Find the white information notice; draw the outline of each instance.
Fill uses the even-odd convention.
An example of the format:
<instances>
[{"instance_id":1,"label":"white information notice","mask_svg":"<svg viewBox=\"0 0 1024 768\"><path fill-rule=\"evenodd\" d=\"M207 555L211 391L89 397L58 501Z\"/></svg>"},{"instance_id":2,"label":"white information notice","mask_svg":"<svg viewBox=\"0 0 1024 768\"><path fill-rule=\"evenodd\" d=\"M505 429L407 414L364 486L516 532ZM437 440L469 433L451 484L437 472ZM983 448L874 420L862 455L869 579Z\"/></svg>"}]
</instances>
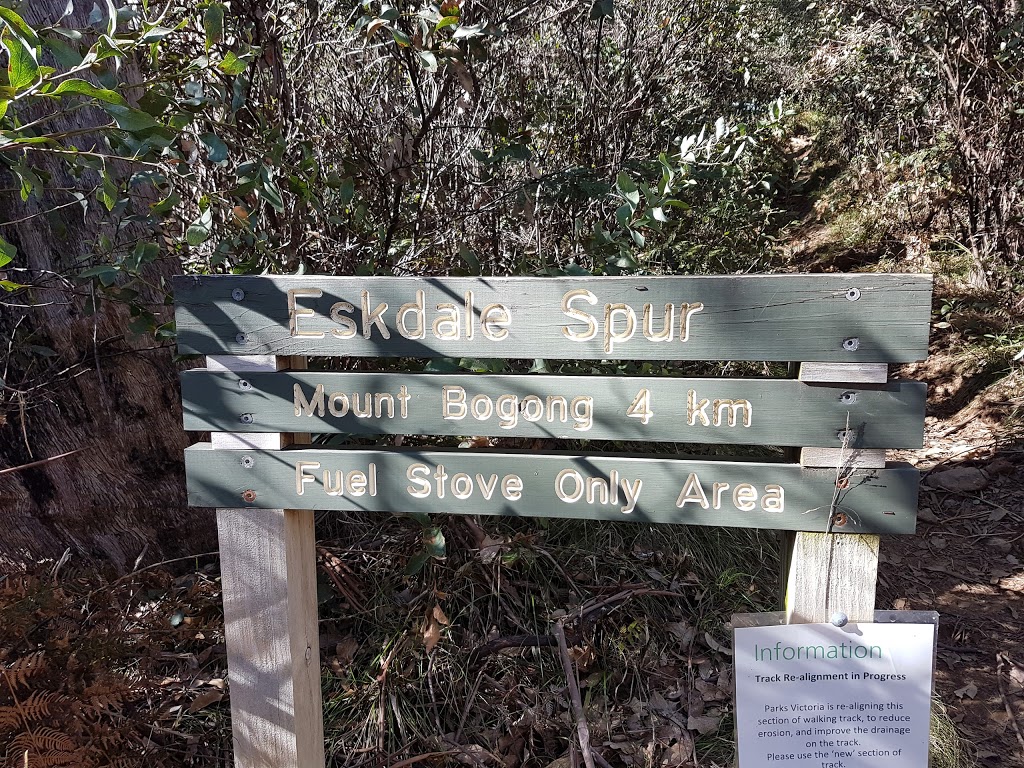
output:
<instances>
[{"instance_id":1,"label":"white information notice","mask_svg":"<svg viewBox=\"0 0 1024 768\"><path fill-rule=\"evenodd\" d=\"M736 713L740 768L926 768L928 761L929 728L934 644L934 624L862 624L837 627L830 624L801 624L735 629Z\"/></svg>"}]
</instances>

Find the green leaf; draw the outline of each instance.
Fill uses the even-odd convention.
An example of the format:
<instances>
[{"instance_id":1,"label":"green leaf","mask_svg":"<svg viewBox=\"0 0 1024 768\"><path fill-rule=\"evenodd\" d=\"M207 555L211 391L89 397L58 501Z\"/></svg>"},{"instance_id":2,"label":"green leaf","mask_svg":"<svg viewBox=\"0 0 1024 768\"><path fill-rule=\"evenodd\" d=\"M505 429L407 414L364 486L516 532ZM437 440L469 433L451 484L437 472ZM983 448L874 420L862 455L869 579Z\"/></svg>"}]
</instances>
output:
<instances>
[{"instance_id":1,"label":"green leaf","mask_svg":"<svg viewBox=\"0 0 1024 768\"><path fill-rule=\"evenodd\" d=\"M408 35L400 30L394 28L390 30L395 41L400 47L408 47L412 45L412 40Z\"/></svg>"},{"instance_id":2,"label":"green leaf","mask_svg":"<svg viewBox=\"0 0 1024 768\"><path fill-rule=\"evenodd\" d=\"M34 29L28 24L14 11L4 7L0 7L0 16L10 27L16 34L38 53L40 49L40 40Z\"/></svg>"},{"instance_id":3,"label":"green leaf","mask_svg":"<svg viewBox=\"0 0 1024 768\"><path fill-rule=\"evenodd\" d=\"M616 178L616 188L622 197L630 204L631 210L635 210L640 201L640 194L636 185L625 171L621 171Z\"/></svg>"},{"instance_id":4,"label":"green leaf","mask_svg":"<svg viewBox=\"0 0 1024 768\"><path fill-rule=\"evenodd\" d=\"M105 169L102 174L102 183L100 188L97 193L98 198L103 205L110 211L113 209L117 202L119 190L108 172Z\"/></svg>"},{"instance_id":5,"label":"green leaf","mask_svg":"<svg viewBox=\"0 0 1024 768\"><path fill-rule=\"evenodd\" d=\"M442 18L435 26L435 32L446 27L455 25L459 23L459 15L450 15Z\"/></svg>"},{"instance_id":6,"label":"green leaf","mask_svg":"<svg viewBox=\"0 0 1024 768\"><path fill-rule=\"evenodd\" d=\"M13 260L17 253L16 247L0 237L0 267L4 267Z\"/></svg>"},{"instance_id":7,"label":"green leaf","mask_svg":"<svg viewBox=\"0 0 1024 768\"><path fill-rule=\"evenodd\" d=\"M430 554L423 550L421 550L412 557L407 564L405 571L405 576L411 576L415 575L421 571L426 563L430 558Z\"/></svg>"},{"instance_id":8,"label":"green leaf","mask_svg":"<svg viewBox=\"0 0 1024 768\"><path fill-rule=\"evenodd\" d=\"M7 280L0 280L0 288L8 292L11 292L27 287L26 285L17 283ZM0 385L2 385L2 379L0 379Z\"/></svg>"},{"instance_id":9,"label":"green leaf","mask_svg":"<svg viewBox=\"0 0 1024 768\"><path fill-rule=\"evenodd\" d=\"M200 217L189 226L186 235L186 240L189 245L194 247L200 245L208 239L211 233L212 227L212 209L208 209L202 213Z\"/></svg>"},{"instance_id":10,"label":"green leaf","mask_svg":"<svg viewBox=\"0 0 1024 768\"><path fill-rule=\"evenodd\" d=\"M273 181L266 180L259 192L260 196L270 204L273 208L279 212L284 212L284 204L280 190Z\"/></svg>"},{"instance_id":11,"label":"green leaf","mask_svg":"<svg viewBox=\"0 0 1024 768\"><path fill-rule=\"evenodd\" d=\"M452 39L467 39L482 36L486 25L480 24L476 25L461 25L455 32Z\"/></svg>"},{"instance_id":12,"label":"green leaf","mask_svg":"<svg viewBox=\"0 0 1024 768\"><path fill-rule=\"evenodd\" d=\"M167 213L173 210L180 202L180 197L177 193L172 191L167 197L160 201L151 205L150 208L151 212L159 215Z\"/></svg>"},{"instance_id":13,"label":"green leaf","mask_svg":"<svg viewBox=\"0 0 1024 768\"><path fill-rule=\"evenodd\" d=\"M127 107L127 103L122 96L115 91L108 89L100 88L85 80L76 78L62 81L50 95L55 96L70 93L82 95L111 104Z\"/></svg>"},{"instance_id":14,"label":"green leaf","mask_svg":"<svg viewBox=\"0 0 1024 768\"><path fill-rule=\"evenodd\" d=\"M468 266L471 274L475 275L479 275L481 270L479 259L473 250L468 247L465 243L460 243L458 251L460 257Z\"/></svg>"},{"instance_id":15,"label":"green leaf","mask_svg":"<svg viewBox=\"0 0 1024 768\"><path fill-rule=\"evenodd\" d=\"M79 66L83 60L83 55L77 46L73 46L66 43L57 37L49 36L42 39L43 46L50 51L56 61L63 67L69 69Z\"/></svg>"},{"instance_id":16,"label":"green leaf","mask_svg":"<svg viewBox=\"0 0 1024 768\"><path fill-rule=\"evenodd\" d=\"M130 107L113 104L102 106L106 112L111 115L119 129L132 133L137 133L160 127L160 123L147 113Z\"/></svg>"},{"instance_id":17,"label":"green leaf","mask_svg":"<svg viewBox=\"0 0 1024 768\"><path fill-rule=\"evenodd\" d=\"M141 42L146 44L150 43L159 42L174 33L177 29L155 25L157 26L148 27L141 38Z\"/></svg>"},{"instance_id":18,"label":"green leaf","mask_svg":"<svg viewBox=\"0 0 1024 768\"><path fill-rule=\"evenodd\" d=\"M355 192L355 183L353 177L347 177L341 181L339 191L341 201L344 205L348 205L353 200Z\"/></svg>"},{"instance_id":19,"label":"green leaf","mask_svg":"<svg viewBox=\"0 0 1024 768\"><path fill-rule=\"evenodd\" d=\"M98 278L103 284L108 286L112 284L116 278L119 272L118 267L111 265L102 265L90 268L84 270L78 274L78 278Z\"/></svg>"},{"instance_id":20,"label":"green leaf","mask_svg":"<svg viewBox=\"0 0 1024 768\"><path fill-rule=\"evenodd\" d=\"M429 72L436 72L438 68L438 63L435 54L429 51L416 51L416 54L420 61Z\"/></svg>"},{"instance_id":21,"label":"green leaf","mask_svg":"<svg viewBox=\"0 0 1024 768\"><path fill-rule=\"evenodd\" d=\"M204 15L203 24L205 35L205 47L208 52L214 44L223 42L224 36L224 28L225 6L219 2L214 2L209 5Z\"/></svg>"},{"instance_id":22,"label":"green leaf","mask_svg":"<svg viewBox=\"0 0 1024 768\"><path fill-rule=\"evenodd\" d=\"M595 20L607 17L614 18L614 0L596 0L593 5L590 12L590 19Z\"/></svg>"},{"instance_id":23,"label":"green leaf","mask_svg":"<svg viewBox=\"0 0 1024 768\"><path fill-rule=\"evenodd\" d=\"M33 52L25 41L12 35L9 28L5 28L2 38L2 45L7 49L9 57L8 70L8 78L10 86L19 92L37 84L40 78L38 65Z\"/></svg>"},{"instance_id":24,"label":"green leaf","mask_svg":"<svg viewBox=\"0 0 1024 768\"><path fill-rule=\"evenodd\" d=\"M451 358L433 358L427 362L424 368L424 372L443 373L455 373L461 370L457 361Z\"/></svg>"},{"instance_id":25,"label":"green leaf","mask_svg":"<svg viewBox=\"0 0 1024 768\"><path fill-rule=\"evenodd\" d=\"M209 132L201 135L200 140L207 149L209 160L214 163L219 163L227 160L229 151L227 146L216 134Z\"/></svg>"},{"instance_id":26,"label":"green leaf","mask_svg":"<svg viewBox=\"0 0 1024 768\"><path fill-rule=\"evenodd\" d=\"M430 557L443 558L446 556L446 540L440 528L436 527L432 527L424 531L423 540L424 549Z\"/></svg>"},{"instance_id":27,"label":"green leaf","mask_svg":"<svg viewBox=\"0 0 1024 768\"><path fill-rule=\"evenodd\" d=\"M252 59L252 54L245 54L241 57L237 56L234 52L228 51L218 66L222 71L229 75L236 76L241 74L245 70Z\"/></svg>"},{"instance_id":28,"label":"green leaf","mask_svg":"<svg viewBox=\"0 0 1024 768\"><path fill-rule=\"evenodd\" d=\"M398 9L388 4L383 4L381 8L380 18L384 19L385 21L392 22L398 19L399 15Z\"/></svg>"}]
</instances>

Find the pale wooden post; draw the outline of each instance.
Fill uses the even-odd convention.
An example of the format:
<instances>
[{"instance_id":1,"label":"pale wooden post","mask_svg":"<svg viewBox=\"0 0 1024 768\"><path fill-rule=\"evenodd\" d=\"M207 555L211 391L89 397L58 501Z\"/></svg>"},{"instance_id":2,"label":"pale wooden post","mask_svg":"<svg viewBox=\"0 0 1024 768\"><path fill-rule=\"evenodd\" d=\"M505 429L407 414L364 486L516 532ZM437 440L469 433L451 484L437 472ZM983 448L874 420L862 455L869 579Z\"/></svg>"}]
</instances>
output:
<instances>
[{"instance_id":1,"label":"pale wooden post","mask_svg":"<svg viewBox=\"0 0 1024 768\"><path fill-rule=\"evenodd\" d=\"M316 586L315 539L312 510L221 508L217 513L230 693L235 768L321 768L324 764L324 749ZM305 368L305 358L254 356L207 356L207 368L237 372L274 371L288 367ZM215 448L281 449L291 442L308 442L308 436L276 433L213 433L210 440ZM260 473L259 461L271 460L254 453L249 466L253 473ZM238 488L239 500L247 489Z\"/></svg>"},{"instance_id":2,"label":"pale wooden post","mask_svg":"<svg viewBox=\"0 0 1024 768\"><path fill-rule=\"evenodd\" d=\"M835 613L844 613L850 622L870 622L874 620L880 536L839 533L818 533L798 532L791 540L791 550L782 554L787 567L785 610L787 623L827 623ZM800 368L799 379L806 382L854 383L884 383L887 379L887 366L883 364L841 364L803 363ZM803 448L799 459L803 466L835 468L838 473L839 467L885 468L885 450L854 451L836 448Z\"/></svg>"}]
</instances>

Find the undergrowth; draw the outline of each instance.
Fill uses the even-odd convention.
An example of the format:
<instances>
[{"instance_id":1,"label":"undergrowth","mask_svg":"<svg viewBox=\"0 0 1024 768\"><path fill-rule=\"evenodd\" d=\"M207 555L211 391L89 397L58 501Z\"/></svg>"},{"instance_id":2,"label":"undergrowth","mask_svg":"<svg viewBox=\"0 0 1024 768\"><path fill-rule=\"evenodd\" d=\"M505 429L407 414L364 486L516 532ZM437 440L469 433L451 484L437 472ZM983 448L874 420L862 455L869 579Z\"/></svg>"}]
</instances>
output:
<instances>
[{"instance_id":1,"label":"undergrowth","mask_svg":"<svg viewBox=\"0 0 1024 768\"><path fill-rule=\"evenodd\" d=\"M437 516L429 521L374 514L340 513L319 519L318 584L327 764L339 768L472 765L500 768L564 768L577 748L577 722L552 628L562 625L594 748L613 768L730 765L734 755L731 643L728 622L731 614L776 608L779 560L775 534L766 531L562 520ZM215 766L232 764L220 589L215 567L195 568L178 577L156 567L116 580L85 568L46 563L9 575L0 584L0 756L3 766ZM937 708L932 731L936 766L966 768L971 764L948 719Z\"/></svg>"},{"instance_id":2,"label":"undergrowth","mask_svg":"<svg viewBox=\"0 0 1024 768\"><path fill-rule=\"evenodd\" d=\"M188 710L213 679L223 688L224 665L219 585L208 573L194 573L176 580L167 574L153 571L114 581L92 569L43 563L6 575L0 583L0 765L22 768L68 765L77 768L214 765L230 752L224 717L211 728Z\"/></svg>"}]
</instances>

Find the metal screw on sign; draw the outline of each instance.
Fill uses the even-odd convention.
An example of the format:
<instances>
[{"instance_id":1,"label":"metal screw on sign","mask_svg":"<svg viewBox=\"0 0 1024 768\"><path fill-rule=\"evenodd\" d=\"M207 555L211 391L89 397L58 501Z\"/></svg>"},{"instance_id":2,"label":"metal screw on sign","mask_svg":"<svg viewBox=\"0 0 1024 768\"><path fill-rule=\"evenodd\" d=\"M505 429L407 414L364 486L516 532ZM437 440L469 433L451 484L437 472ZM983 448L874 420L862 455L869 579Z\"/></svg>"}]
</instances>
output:
<instances>
[{"instance_id":1,"label":"metal screw on sign","mask_svg":"<svg viewBox=\"0 0 1024 768\"><path fill-rule=\"evenodd\" d=\"M848 617L845 613L837 611L830 616L830 623L837 627L842 627L846 625L849 621Z\"/></svg>"},{"instance_id":2,"label":"metal screw on sign","mask_svg":"<svg viewBox=\"0 0 1024 768\"><path fill-rule=\"evenodd\" d=\"M833 523L835 527L844 527L847 522L847 515L843 513L839 513L834 516Z\"/></svg>"},{"instance_id":3,"label":"metal screw on sign","mask_svg":"<svg viewBox=\"0 0 1024 768\"><path fill-rule=\"evenodd\" d=\"M232 290L231 296L234 301L241 301L244 299L245 295L244 291L240 288L236 288Z\"/></svg>"},{"instance_id":4,"label":"metal screw on sign","mask_svg":"<svg viewBox=\"0 0 1024 768\"><path fill-rule=\"evenodd\" d=\"M254 459L250 456L244 456L241 460L241 466L247 469L251 469L255 463Z\"/></svg>"},{"instance_id":5,"label":"metal screw on sign","mask_svg":"<svg viewBox=\"0 0 1024 768\"><path fill-rule=\"evenodd\" d=\"M250 390L252 387L251 383L247 380L241 379L238 382L238 386L240 390L246 391Z\"/></svg>"},{"instance_id":6,"label":"metal screw on sign","mask_svg":"<svg viewBox=\"0 0 1024 768\"><path fill-rule=\"evenodd\" d=\"M853 440L856 436L856 432L853 430L842 430L837 433L837 437L841 442L845 442L849 440Z\"/></svg>"},{"instance_id":7,"label":"metal screw on sign","mask_svg":"<svg viewBox=\"0 0 1024 768\"><path fill-rule=\"evenodd\" d=\"M837 478L835 485L838 489L843 490L849 487L849 476Z\"/></svg>"},{"instance_id":8,"label":"metal screw on sign","mask_svg":"<svg viewBox=\"0 0 1024 768\"><path fill-rule=\"evenodd\" d=\"M843 393L839 398L841 403L849 405L855 403L857 400L857 393L850 391Z\"/></svg>"},{"instance_id":9,"label":"metal screw on sign","mask_svg":"<svg viewBox=\"0 0 1024 768\"><path fill-rule=\"evenodd\" d=\"M235 341L239 344L248 344L248 338L245 333L238 333L235 337Z\"/></svg>"},{"instance_id":10,"label":"metal screw on sign","mask_svg":"<svg viewBox=\"0 0 1024 768\"><path fill-rule=\"evenodd\" d=\"M852 301L856 301L860 298L861 294L860 290L856 288L851 288L847 291L846 296L847 300Z\"/></svg>"},{"instance_id":11,"label":"metal screw on sign","mask_svg":"<svg viewBox=\"0 0 1024 768\"><path fill-rule=\"evenodd\" d=\"M849 351L856 351L859 347L860 343L859 338L855 337L844 339L843 344L843 348Z\"/></svg>"},{"instance_id":12,"label":"metal screw on sign","mask_svg":"<svg viewBox=\"0 0 1024 768\"><path fill-rule=\"evenodd\" d=\"M250 503L255 502L257 495L254 489L248 489L242 492L242 498L245 502Z\"/></svg>"},{"instance_id":13,"label":"metal screw on sign","mask_svg":"<svg viewBox=\"0 0 1024 768\"><path fill-rule=\"evenodd\" d=\"M240 421L246 424L250 424L254 422L253 414L249 413L244 413L240 415Z\"/></svg>"}]
</instances>

